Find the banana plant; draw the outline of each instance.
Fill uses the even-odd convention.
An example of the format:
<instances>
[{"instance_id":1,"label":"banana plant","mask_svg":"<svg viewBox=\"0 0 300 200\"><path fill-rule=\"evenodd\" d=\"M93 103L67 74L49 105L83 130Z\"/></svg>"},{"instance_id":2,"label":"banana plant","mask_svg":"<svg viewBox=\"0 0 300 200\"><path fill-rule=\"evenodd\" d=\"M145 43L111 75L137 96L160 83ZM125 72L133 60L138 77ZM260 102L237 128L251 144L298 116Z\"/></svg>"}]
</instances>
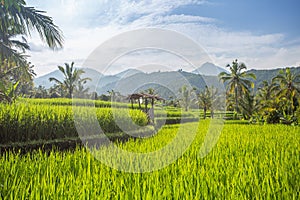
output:
<instances>
[{"instance_id":1,"label":"banana plant","mask_svg":"<svg viewBox=\"0 0 300 200\"><path fill-rule=\"evenodd\" d=\"M11 103L15 101L17 97L17 88L19 84L19 81L15 83L11 83L11 82L5 85L1 80L0 82L0 102L2 102Z\"/></svg>"}]
</instances>

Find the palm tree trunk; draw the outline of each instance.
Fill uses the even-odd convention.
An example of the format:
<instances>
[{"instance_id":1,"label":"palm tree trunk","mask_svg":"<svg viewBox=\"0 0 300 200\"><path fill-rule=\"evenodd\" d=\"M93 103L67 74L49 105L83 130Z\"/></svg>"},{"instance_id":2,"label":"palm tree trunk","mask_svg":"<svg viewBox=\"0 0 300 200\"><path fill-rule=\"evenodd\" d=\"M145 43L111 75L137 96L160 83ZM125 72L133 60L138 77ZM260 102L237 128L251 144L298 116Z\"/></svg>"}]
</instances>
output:
<instances>
[{"instance_id":1,"label":"palm tree trunk","mask_svg":"<svg viewBox=\"0 0 300 200\"><path fill-rule=\"evenodd\" d=\"M235 110L237 114L238 112L238 89L236 84L235 89Z\"/></svg>"},{"instance_id":2,"label":"palm tree trunk","mask_svg":"<svg viewBox=\"0 0 300 200\"><path fill-rule=\"evenodd\" d=\"M70 90L69 88L69 91L68 98L72 98L72 93L73 93L71 88Z\"/></svg>"}]
</instances>

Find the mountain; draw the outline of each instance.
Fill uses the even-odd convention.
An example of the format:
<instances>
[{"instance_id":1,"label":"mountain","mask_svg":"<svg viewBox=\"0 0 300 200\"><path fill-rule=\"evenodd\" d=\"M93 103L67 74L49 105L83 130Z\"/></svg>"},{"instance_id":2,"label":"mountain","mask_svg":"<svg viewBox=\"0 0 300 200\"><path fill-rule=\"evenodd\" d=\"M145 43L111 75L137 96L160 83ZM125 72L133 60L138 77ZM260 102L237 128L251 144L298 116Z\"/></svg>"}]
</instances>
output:
<instances>
[{"instance_id":1,"label":"mountain","mask_svg":"<svg viewBox=\"0 0 300 200\"><path fill-rule=\"evenodd\" d=\"M200 90L204 89L205 85L217 87L219 91L224 91L224 85L220 82L218 77L216 76L201 75L199 74L182 71L171 71L169 72L155 72L147 74L145 73L137 73L131 76L110 83L101 87L97 87L97 91L99 94L104 93L109 90L117 91L124 95L130 94L131 93L144 91L149 88L153 88L157 94L166 99L167 99L171 96L177 96L180 88L184 85L189 85L196 88ZM272 81L270 80L277 75L281 69L267 70L255 70L251 69L253 70L248 70L249 73L254 73L257 78L254 82L256 90L264 80ZM296 67L291 68L292 73L300 73L300 67Z\"/></svg>"},{"instance_id":2,"label":"mountain","mask_svg":"<svg viewBox=\"0 0 300 200\"><path fill-rule=\"evenodd\" d=\"M104 75L96 70L88 68L82 68L85 72L82 76L82 78L90 77L93 80L86 82L86 86L90 87L91 90L94 90L97 85L97 88L102 87L106 85L117 81L120 79L126 78L133 75L140 73L144 73L142 71L134 69L129 69L119 73L115 75ZM49 79L50 77L54 77L61 81L64 79L63 74L58 70L54 70L56 71L50 72L50 73L40 77L35 78L34 81L35 86L38 87L39 85L43 86L47 89L54 85L54 82L50 82Z\"/></svg>"},{"instance_id":3,"label":"mountain","mask_svg":"<svg viewBox=\"0 0 300 200\"><path fill-rule=\"evenodd\" d=\"M45 87L47 89L54 85L55 84L54 82L50 82L49 79L50 77L54 77L61 81L64 79L62 72L58 70L56 70L54 71L49 73L43 76L38 77L34 79L34 84L37 88L40 85ZM87 77L92 79L92 81L88 81L87 84L88 87L93 86L97 84L99 78L104 76L104 75L96 70L88 68L82 68L85 72L82 76L82 78L86 78ZM106 77L108 78L104 79L105 83L106 84L116 81L117 78L112 78Z\"/></svg>"},{"instance_id":4,"label":"mountain","mask_svg":"<svg viewBox=\"0 0 300 200\"><path fill-rule=\"evenodd\" d=\"M191 72L193 73L202 75L211 76L217 76L222 72L229 72L223 68L220 67L208 62L207 62L205 63L200 67L193 71Z\"/></svg>"},{"instance_id":5,"label":"mountain","mask_svg":"<svg viewBox=\"0 0 300 200\"><path fill-rule=\"evenodd\" d=\"M107 94L107 91L113 90L119 92L124 95L127 95L131 93L141 92L146 90L149 88L153 88L158 95L166 99L167 99L171 96L176 97L180 88L184 85L188 85L192 88L196 88L200 90L205 88L205 85L209 86L213 86L219 89L219 91L224 91L224 85L219 80L217 76L202 75L195 73L186 72L181 70L177 71L162 72L144 73L141 71L133 69L129 69L114 75L104 75L97 71L89 68L83 68L86 73L82 76L92 78L92 81L88 81L86 86L90 88L90 92L96 91L99 94ZM255 84L255 89L257 89L264 80L270 81L278 74L280 69L266 70L252 70L247 71L255 74L257 78L254 82ZM50 87L55 83L50 83L49 78L51 77L55 77L62 81L63 77L60 71L56 70L46 75L39 77L34 80L35 86L43 85L46 89ZM199 69L204 69L213 68L211 64L208 63L201 66ZM300 73L300 67L295 68L291 68L292 73ZM226 71L223 69L215 66L215 75L217 70Z\"/></svg>"},{"instance_id":6,"label":"mountain","mask_svg":"<svg viewBox=\"0 0 300 200\"><path fill-rule=\"evenodd\" d=\"M58 79L59 80L63 80L63 75L59 70L55 70L55 71L49 73L45 75L35 78L34 79L34 83L35 87L42 86L43 86L47 89L54 85L54 82L50 82L49 79L50 77L54 77Z\"/></svg>"},{"instance_id":7,"label":"mountain","mask_svg":"<svg viewBox=\"0 0 300 200\"><path fill-rule=\"evenodd\" d=\"M108 84L101 88L97 88L97 92L100 94L106 91L111 90L117 91L124 95L145 91L149 88L153 88L158 95L166 99L167 99L171 96L177 96L180 88L184 85L190 86L190 89L196 87L194 88L203 89L206 85L210 86L213 85L221 90L222 90L222 84L218 80L217 76L202 76L197 74L181 71L171 71L169 72L155 72L147 74L145 73L138 73L123 79L121 79L115 82Z\"/></svg>"},{"instance_id":8,"label":"mountain","mask_svg":"<svg viewBox=\"0 0 300 200\"><path fill-rule=\"evenodd\" d=\"M254 81L255 85L255 89L256 89L261 86L261 83L265 80L270 82L279 72L283 68L278 68L276 69L263 70L259 70L253 69L247 71L250 73L254 73L256 76L256 80ZM291 71L291 73L296 74L300 74L300 67L290 67Z\"/></svg>"},{"instance_id":9,"label":"mountain","mask_svg":"<svg viewBox=\"0 0 300 200\"><path fill-rule=\"evenodd\" d=\"M140 73L144 73L142 71L135 69L128 69L126 70L121 72L117 74L114 75L120 78L126 78L133 75Z\"/></svg>"}]
</instances>

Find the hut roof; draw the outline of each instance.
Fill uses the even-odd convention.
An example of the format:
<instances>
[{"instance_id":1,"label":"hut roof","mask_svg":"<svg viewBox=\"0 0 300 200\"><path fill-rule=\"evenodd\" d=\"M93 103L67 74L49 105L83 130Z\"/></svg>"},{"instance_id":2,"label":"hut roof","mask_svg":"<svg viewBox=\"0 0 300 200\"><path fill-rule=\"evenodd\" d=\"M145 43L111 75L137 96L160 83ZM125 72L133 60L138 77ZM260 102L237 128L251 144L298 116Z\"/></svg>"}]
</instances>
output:
<instances>
[{"instance_id":1,"label":"hut roof","mask_svg":"<svg viewBox=\"0 0 300 200\"><path fill-rule=\"evenodd\" d=\"M128 94L128 99L138 99L142 98L146 99L144 98L159 100L164 100L164 99L156 95L149 94L143 93L134 93L129 95Z\"/></svg>"}]
</instances>

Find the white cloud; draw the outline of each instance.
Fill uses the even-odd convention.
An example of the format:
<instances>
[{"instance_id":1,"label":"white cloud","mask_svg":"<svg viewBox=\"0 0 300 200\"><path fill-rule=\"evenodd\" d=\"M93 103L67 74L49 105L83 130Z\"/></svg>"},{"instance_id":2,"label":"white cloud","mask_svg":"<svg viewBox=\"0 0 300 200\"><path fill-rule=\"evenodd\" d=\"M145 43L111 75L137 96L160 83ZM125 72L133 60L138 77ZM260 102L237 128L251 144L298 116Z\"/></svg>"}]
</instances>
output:
<instances>
[{"instance_id":1,"label":"white cloud","mask_svg":"<svg viewBox=\"0 0 300 200\"><path fill-rule=\"evenodd\" d=\"M165 17L159 16L156 20L156 22L159 24L163 24L180 23L211 23L217 21L214 19L205 17L195 16L186 15L180 14L182 15L175 15L163 16Z\"/></svg>"},{"instance_id":2,"label":"white cloud","mask_svg":"<svg viewBox=\"0 0 300 200\"><path fill-rule=\"evenodd\" d=\"M122 32L146 27L156 27L174 30L186 35L195 41L207 51L213 61L221 66L225 66L236 58L244 62L251 68L269 68L299 64L300 46L299 42L296 43L286 42L284 34L255 34L251 32L238 32L221 28L216 23L216 19L200 16L172 14L173 10L182 6L208 3L207 1L185 0L167 0L163 1L159 0L131 1L122 0L110 1L88 0L29 0L29 4L47 12L54 20L64 32L65 38L65 45L63 50L56 52L40 48L40 41L35 33L30 40L31 44L35 44L32 52L29 52L31 56L30 60L36 65L35 70L39 76L55 69L58 65L75 60L77 65L81 65L91 52L104 41Z\"/></svg>"}]
</instances>

